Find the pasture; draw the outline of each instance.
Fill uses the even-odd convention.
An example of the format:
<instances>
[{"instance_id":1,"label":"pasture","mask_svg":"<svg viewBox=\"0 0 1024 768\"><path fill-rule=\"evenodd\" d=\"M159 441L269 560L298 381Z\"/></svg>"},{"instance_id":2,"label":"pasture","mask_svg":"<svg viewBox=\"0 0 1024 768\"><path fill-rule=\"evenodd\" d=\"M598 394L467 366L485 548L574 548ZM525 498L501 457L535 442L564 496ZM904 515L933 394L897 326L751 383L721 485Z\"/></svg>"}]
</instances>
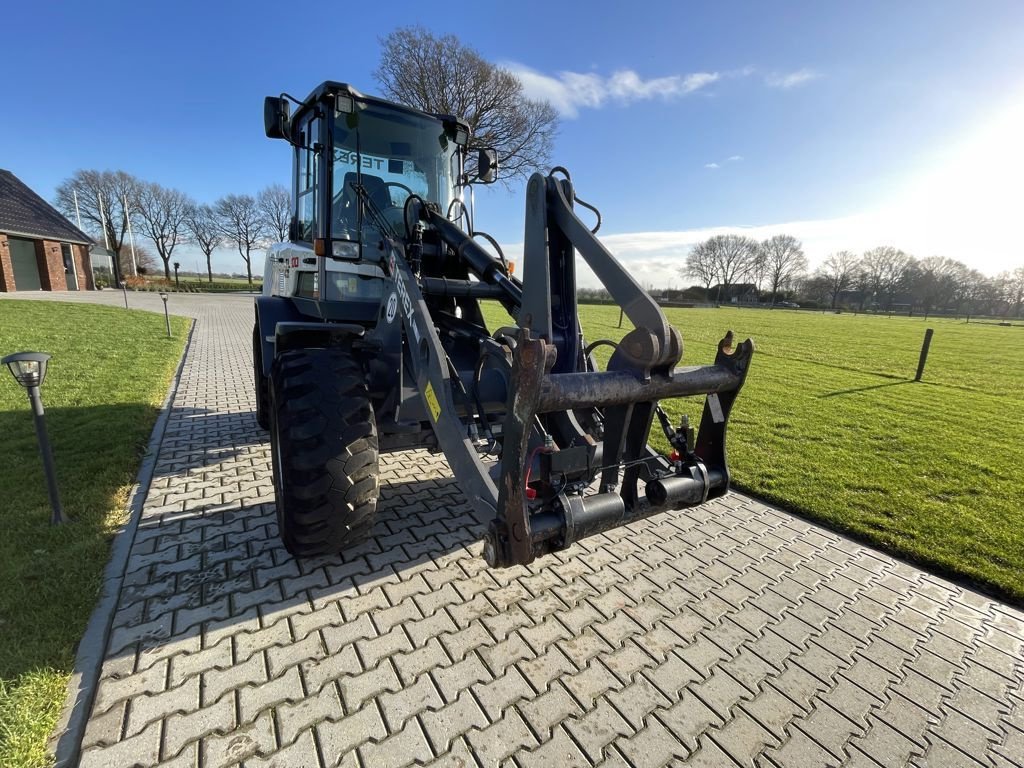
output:
<instances>
[{"instance_id":1,"label":"pasture","mask_svg":"<svg viewBox=\"0 0 1024 768\"><path fill-rule=\"evenodd\" d=\"M683 366L712 363L718 340L731 328L738 340L752 336L758 349L730 421L728 445L735 486L805 516L874 543L888 551L976 583L1018 601L1024 599L1024 522L1021 518L1024 495L1024 328L950 320L752 309L666 309L670 321L684 334ZM613 306L581 306L581 316L588 342L599 338L620 339L630 327L618 328L619 310ZM675 422L685 410L696 425L704 400L692 398L663 402ZM936 329L922 383L913 382L924 333L927 327ZM655 424L653 442L666 451L668 446ZM600 368L607 361L608 348L598 348Z\"/></svg>"},{"instance_id":2,"label":"pasture","mask_svg":"<svg viewBox=\"0 0 1024 768\"><path fill-rule=\"evenodd\" d=\"M27 349L53 354L42 390L63 506L73 523L56 527L49 526L49 504L27 395L4 368L0 373L0 526L5 534L0 541L0 765L46 765L45 742L58 717L79 642L98 595L112 537L125 520L125 506L155 420L185 344L190 321L172 316L173 338L167 339L163 315L108 307L6 299L0 303L0 355Z\"/></svg>"}]
</instances>

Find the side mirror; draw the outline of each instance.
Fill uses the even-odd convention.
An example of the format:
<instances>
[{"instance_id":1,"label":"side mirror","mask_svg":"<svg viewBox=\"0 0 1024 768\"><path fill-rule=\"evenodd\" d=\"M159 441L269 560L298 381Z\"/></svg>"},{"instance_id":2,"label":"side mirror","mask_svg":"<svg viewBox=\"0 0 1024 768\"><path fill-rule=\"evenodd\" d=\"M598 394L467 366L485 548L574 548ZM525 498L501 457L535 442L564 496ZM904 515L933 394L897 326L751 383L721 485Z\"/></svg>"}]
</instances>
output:
<instances>
[{"instance_id":1,"label":"side mirror","mask_svg":"<svg viewBox=\"0 0 1024 768\"><path fill-rule=\"evenodd\" d=\"M498 167L499 167L497 151L492 148L480 148L477 163L477 180L486 184L492 183L496 180Z\"/></svg>"},{"instance_id":2,"label":"side mirror","mask_svg":"<svg viewBox=\"0 0 1024 768\"><path fill-rule=\"evenodd\" d=\"M266 137L274 139L289 139L290 127L290 105L284 97L268 97L264 101L264 119Z\"/></svg>"}]
</instances>

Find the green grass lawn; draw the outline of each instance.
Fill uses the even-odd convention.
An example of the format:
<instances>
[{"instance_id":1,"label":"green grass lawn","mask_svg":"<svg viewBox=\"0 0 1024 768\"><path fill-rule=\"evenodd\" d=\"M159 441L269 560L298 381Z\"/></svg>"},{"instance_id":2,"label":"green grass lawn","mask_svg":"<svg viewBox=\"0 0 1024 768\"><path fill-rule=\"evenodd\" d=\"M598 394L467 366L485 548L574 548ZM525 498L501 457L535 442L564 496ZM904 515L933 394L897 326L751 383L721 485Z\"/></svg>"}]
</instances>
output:
<instances>
[{"instance_id":1,"label":"green grass lawn","mask_svg":"<svg viewBox=\"0 0 1024 768\"><path fill-rule=\"evenodd\" d=\"M863 537L889 551L976 582L1017 601L1024 599L1024 440L1024 328L944 320L722 308L717 310L669 309L665 313L684 336L684 365L712 363L718 340L731 328L739 338L754 337L757 348L744 389L733 409L728 444L735 485L806 516ZM619 309L606 306L582 306L581 315L588 340L621 338L629 327L617 328ZM929 327L936 329L923 382L913 383L924 332ZM685 411L698 420L704 399L689 398L662 403L675 419ZM653 443L668 450L657 425ZM598 348L600 366L607 362L608 348ZM490 309L492 325L508 322Z\"/></svg>"},{"instance_id":2,"label":"green grass lawn","mask_svg":"<svg viewBox=\"0 0 1024 768\"><path fill-rule=\"evenodd\" d=\"M172 278L168 282L160 275L129 283L129 290L155 291L208 292L260 292L262 288L262 275L254 277L252 285L249 284L246 278L231 278L215 277L211 283L206 277L181 276L177 282Z\"/></svg>"},{"instance_id":3,"label":"green grass lawn","mask_svg":"<svg viewBox=\"0 0 1024 768\"><path fill-rule=\"evenodd\" d=\"M45 743L59 715L79 639L96 601L113 534L124 521L125 505L158 410L181 355L188 329L187 319L171 317L174 338L167 339L163 315L98 306L0 300L0 356L22 350L44 351L53 355L42 391L64 509L75 523L55 528L49 525L49 505L27 394L4 369L0 371L0 530L0 736L0 766L46 765Z\"/></svg>"}]
</instances>

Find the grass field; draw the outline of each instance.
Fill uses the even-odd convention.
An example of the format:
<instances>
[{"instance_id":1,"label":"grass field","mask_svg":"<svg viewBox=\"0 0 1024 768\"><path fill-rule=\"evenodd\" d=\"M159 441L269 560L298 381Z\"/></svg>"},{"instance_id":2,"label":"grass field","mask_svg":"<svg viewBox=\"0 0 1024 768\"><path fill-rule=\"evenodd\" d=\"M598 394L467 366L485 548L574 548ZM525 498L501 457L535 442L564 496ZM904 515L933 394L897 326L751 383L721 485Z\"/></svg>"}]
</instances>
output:
<instances>
[{"instance_id":1,"label":"grass field","mask_svg":"<svg viewBox=\"0 0 1024 768\"><path fill-rule=\"evenodd\" d=\"M180 276L178 280L166 280L161 276L145 278L129 278L128 283L129 290L135 290L155 292L161 291L202 292L260 292L262 288L262 276L255 276L251 286L245 278L221 277L215 277L211 283L206 277Z\"/></svg>"},{"instance_id":2,"label":"grass field","mask_svg":"<svg viewBox=\"0 0 1024 768\"><path fill-rule=\"evenodd\" d=\"M27 349L53 354L42 390L63 505L73 524L54 528L49 525L49 507L27 394L4 369L0 371L0 530L0 736L0 766L45 766L45 744L60 712L77 645L96 601L111 538L123 520L126 501L151 429L187 337L188 320L171 317L174 337L167 340L163 315L97 306L0 300L0 355Z\"/></svg>"},{"instance_id":3,"label":"grass field","mask_svg":"<svg viewBox=\"0 0 1024 768\"><path fill-rule=\"evenodd\" d=\"M669 319L684 334L684 365L712 363L718 340L731 328L740 340L750 335L758 345L747 381L732 413L728 440L730 463L737 486L806 516L872 541L889 551L973 581L1017 601L1024 599L1024 490L1024 328L941 320L723 308L666 310ZM617 307L583 306L580 311L588 341L621 338L629 327L619 328ZM936 329L923 382L913 383L925 328ZM665 401L666 409L677 418L684 410L698 420L703 399ZM668 449L657 428L654 443Z\"/></svg>"}]
</instances>

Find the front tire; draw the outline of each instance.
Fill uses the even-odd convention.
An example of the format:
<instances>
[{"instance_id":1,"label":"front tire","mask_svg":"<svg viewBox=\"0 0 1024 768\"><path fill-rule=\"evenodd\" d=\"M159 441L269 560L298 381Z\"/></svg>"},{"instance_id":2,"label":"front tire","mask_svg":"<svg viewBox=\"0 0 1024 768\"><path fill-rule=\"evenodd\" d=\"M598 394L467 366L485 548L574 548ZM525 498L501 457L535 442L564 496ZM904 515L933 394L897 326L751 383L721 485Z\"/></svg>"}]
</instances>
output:
<instances>
[{"instance_id":1,"label":"front tire","mask_svg":"<svg viewBox=\"0 0 1024 768\"><path fill-rule=\"evenodd\" d=\"M269 389L267 378L263 373L262 346L259 331L259 325L258 320L253 329L253 348L254 376L256 407L256 420L259 426L267 431L270 427Z\"/></svg>"},{"instance_id":2,"label":"front tire","mask_svg":"<svg viewBox=\"0 0 1024 768\"><path fill-rule=\"evenodd\" d=\"M278 522L282 541L289 552L298 557L333 554L362 541L370 534L375 519L379 485L378 438L363 368L346 350L294 350L285 352L275 360L270 377L271 447Z\"/></svg>"}]
</instances>

